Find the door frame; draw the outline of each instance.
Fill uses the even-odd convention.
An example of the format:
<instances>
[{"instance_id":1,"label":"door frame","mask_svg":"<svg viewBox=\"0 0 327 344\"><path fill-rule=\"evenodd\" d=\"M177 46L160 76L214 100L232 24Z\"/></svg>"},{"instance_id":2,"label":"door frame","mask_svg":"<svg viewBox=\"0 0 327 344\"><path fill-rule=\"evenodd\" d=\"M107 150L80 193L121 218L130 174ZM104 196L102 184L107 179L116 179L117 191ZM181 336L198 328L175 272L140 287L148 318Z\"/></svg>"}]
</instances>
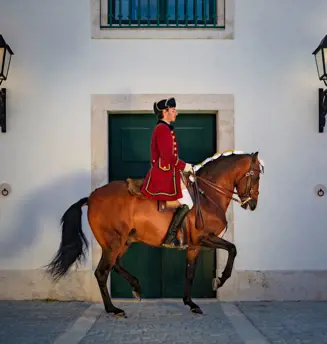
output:
<instances>
[{"instance_id":1,"label":"door frame","mask_svg":"<svg viewBox=\"0 0 327 344\"><path fill-rule=\"evenodd\" d=\"M107 183L108 179L109 164L108 160L109 146L108 118L110 113L120 114L135 113L142 113L153 116L153 103L159 99L167 98L173 96L170 94L95 94L91 96L91 191ZM235 139L234 134L234 96L230 94L174 94L177 104L178 113L188 112L198 115L202 113L216 113L216 151L223 151L236 148L234 146ZM98 286L93 274L101 257L101 248L92 234L91 239L91 253L92 269L90 297L92 301L99 302L102 300ZM228 230L224 236L225 240L234 241L234 224L233 205L232 201L227 211ZM220 250L216 250L216 277L218 276L225 264L227 257L227 252ZM216 295L218 300L223 290L218 289ZM108 281L109 294L111 293L110 286L110 274Z\"/></svg>"}]
</instances>

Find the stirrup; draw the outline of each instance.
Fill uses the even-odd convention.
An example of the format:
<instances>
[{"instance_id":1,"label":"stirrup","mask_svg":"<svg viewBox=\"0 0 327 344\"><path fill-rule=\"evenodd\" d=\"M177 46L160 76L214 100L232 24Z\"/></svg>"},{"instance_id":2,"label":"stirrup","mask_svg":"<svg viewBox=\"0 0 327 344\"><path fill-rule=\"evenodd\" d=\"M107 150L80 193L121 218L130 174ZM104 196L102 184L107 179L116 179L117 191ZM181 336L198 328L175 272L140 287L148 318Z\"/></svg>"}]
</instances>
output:
<instances>
[{"instance_id":1,"label":"stirrup","mask_svg":"<svg viewBox=\"0 0 327 344\"><path fill-rule=\"evenodd\" d=\"M166 247L164 248L169 248L181 250L184 250L189 247L188 246L186 243L184 246L182 240L178 241L179 240L175 238L172 242L168 244L164 243L163 242L161 246Z\"/></svg>"},{"instance_id":2,"label":"stirrup","mask_svg":"<svg viewBox=\"0 0 327 344\"><path fill-rule=\"evenodd\" d=\"M161 246L165 248L176 249L180 250L184 250L188 248L188 245L187 244L183 245L175 245L174 243L166 244L163 243Z\"/></svg>"}]
</instances>

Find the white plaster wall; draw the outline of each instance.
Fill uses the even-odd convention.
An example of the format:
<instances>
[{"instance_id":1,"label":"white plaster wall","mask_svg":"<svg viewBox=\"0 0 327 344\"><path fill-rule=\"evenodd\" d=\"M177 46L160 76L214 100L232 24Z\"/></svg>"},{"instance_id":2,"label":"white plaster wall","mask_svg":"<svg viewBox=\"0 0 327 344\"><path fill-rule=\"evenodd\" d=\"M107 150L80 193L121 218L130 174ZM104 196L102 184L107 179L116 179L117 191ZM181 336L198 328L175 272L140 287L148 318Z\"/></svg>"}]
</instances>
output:
<instances>
[{"instance_id":1,"label":"white plaster wall","mask_svg":"<svg viewBox=\"0 0 327 344\"><path fill-rule=\"evenodd\" d=\"M58 247L60 238L59 218L71 203L87 195L90 190L90 95L116 93L210 93L235 94L235 148L247 151L259 151L266 164L266 173L262 180L259 208L254 214L235 207L235 239L239 254L236 261L236 268L250 270L299 270L327 268L326 236L327 220L326 216L327 198L317 199L313 192L314 185L322 183L327 185L327 161L324 157L327 134L318 134L318 119L317 89L322 85L318 82L312 52L327 32L327 3L323 0L308 1L304 0L235 0L235 40L90 40L90 0L18 0L10 1L0 0L0 31L15 52L8 82L3 85L8 88L8 134L0 134L0 180L12 184L13 192L9 198L0 198L0 269L34 269L46 264Z\"/></svg>"}]
</instances>

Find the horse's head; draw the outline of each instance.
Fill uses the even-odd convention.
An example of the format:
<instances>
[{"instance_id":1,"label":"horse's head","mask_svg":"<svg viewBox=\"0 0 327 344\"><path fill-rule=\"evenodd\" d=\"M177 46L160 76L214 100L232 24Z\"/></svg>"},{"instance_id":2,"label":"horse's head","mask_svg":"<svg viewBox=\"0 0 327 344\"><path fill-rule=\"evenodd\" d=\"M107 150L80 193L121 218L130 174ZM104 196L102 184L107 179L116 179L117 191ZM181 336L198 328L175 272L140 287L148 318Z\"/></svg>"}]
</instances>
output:
<instances>
[{"instance_id":1,"label":"horse's head","mask_svg":"<svg viewBox=\"0 0 327 344\"><path fill-rule=\"evenodd\" d=\"M201 187L206 189L207 191L202 193L208 199L217 204L224 209L227 208L231 199L240 202L242 207L247 210L248 206L252 211L256 209L258 200L260 174L264 172L264 167L263 162L258 157L258 152L252 154L248 154L238 151L227 151L223 153L218 152L213 156L194 166L194 171L196 174L196 178L199 182ZM212 200L212 191L216 192L216 196ZM233 194L237 194L240 200L233 197ZM208 190L211 195L210 198L207 194ZM191 181L194 181L194 177L190 177ZM236 187L236 192L234 191Z\"/></svg>"},{"instance_id":2,"label":"horse's head","mask_svg":"<svg viewBox=\"0 0 327 344\"><path fill-rule=\"evenodd\" d=\"M248 206L252 212L255 210L257 206L259 191L259 187L260 175L263 171L263 164L258 158L258 152L257 152L250 155L248 159L242 159L242 163L240 169L240 176L235 181L235 186L239 197L242 203L241 204L242 208L247 209Z\"/></svg>"}]
</instances>

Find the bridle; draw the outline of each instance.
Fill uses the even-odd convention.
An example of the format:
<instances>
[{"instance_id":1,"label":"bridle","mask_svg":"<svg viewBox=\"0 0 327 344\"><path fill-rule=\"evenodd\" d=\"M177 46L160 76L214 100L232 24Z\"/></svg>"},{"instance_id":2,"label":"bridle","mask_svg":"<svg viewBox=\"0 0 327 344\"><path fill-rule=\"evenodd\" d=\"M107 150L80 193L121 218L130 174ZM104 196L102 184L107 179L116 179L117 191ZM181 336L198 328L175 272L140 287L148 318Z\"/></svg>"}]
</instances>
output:
<instances>
[{"instance_id":1,"label":"bridle","mask_svg":"<svg viewBox=\"0 0 327 344\"><path fill-rule=\"evenodd\" d=\"M237 186L245 178L247 179L246 183L246 187L243 194L239 194L239 193L222 186L217 185L214 183L206 179L196 175L194 171L191 174L194 180L195 184L197 184L195 180L199 180L206 184L218 192L233 200L237 202L242 206L244 205L252 199L253 195L258 195L260 191L254 192L253 188L253 184L257 183L260 178L260 174L264 174L264 166L259 162L260 167L259 169L255 167L253 159L251 159L251 163L249 169L241 178L235 186ZM199 192L213 203L216 203L201 190L199 188ZM234 195L238 195L239 199L232 196ZM255 172L259 172L256 176Z\"/></svg>"},{"instance_id":2,"label":"bridle","mask_svg":"<svg viewBox=\"0 0 327 344\"><path fill-rule=\"evenodd\" d=\"M261 172L263 175L264 173L264 168L259 161L259 165L260 167L259 169L254 166L254 162L251 158L251 163L248 172L239 180L238 184L245 178L247 178L245 191L243 195L238 194L241 201L241 205L245 204L252 199L253 195L259 195L259 191L254 192L253 189L253 184L255 184L259 181ZM259 173L256 176L255 171Z\"/></svg>"},{"instance_id":3,"label":"bridle","mask_svg":"<svg viewBox=\"0 0 327 344\"><path fill-rule=\"evenodd\" d=\"M251 162L249 169L242 177L237 183L232 190L216 184L206 179L196 175L194 168L190 174L190 180L192 177L193 181L192 187L194 191L195 205L195 227L198 229L204 229L204 221L201 209L200 202L200 194L205 198L209 200L217 209L221 209L219 205L201 189L199 187L197 181L201 181L206 184L213 189L231 199L239 203L243 206L252 199L253 195L260 193L258 192L253 192L253 184L257 183L260 178L260 173L264 174L264 168L259 159L259 169L255 167L254 162L252 157ZM246 177L246 187L244 192L245 193L241 195L234 191L235 186L236 186ZM238 195L239 199L233 197L234 193ZM256 177L255 171L258 172Z\"/></svg>"}]
</instances>

